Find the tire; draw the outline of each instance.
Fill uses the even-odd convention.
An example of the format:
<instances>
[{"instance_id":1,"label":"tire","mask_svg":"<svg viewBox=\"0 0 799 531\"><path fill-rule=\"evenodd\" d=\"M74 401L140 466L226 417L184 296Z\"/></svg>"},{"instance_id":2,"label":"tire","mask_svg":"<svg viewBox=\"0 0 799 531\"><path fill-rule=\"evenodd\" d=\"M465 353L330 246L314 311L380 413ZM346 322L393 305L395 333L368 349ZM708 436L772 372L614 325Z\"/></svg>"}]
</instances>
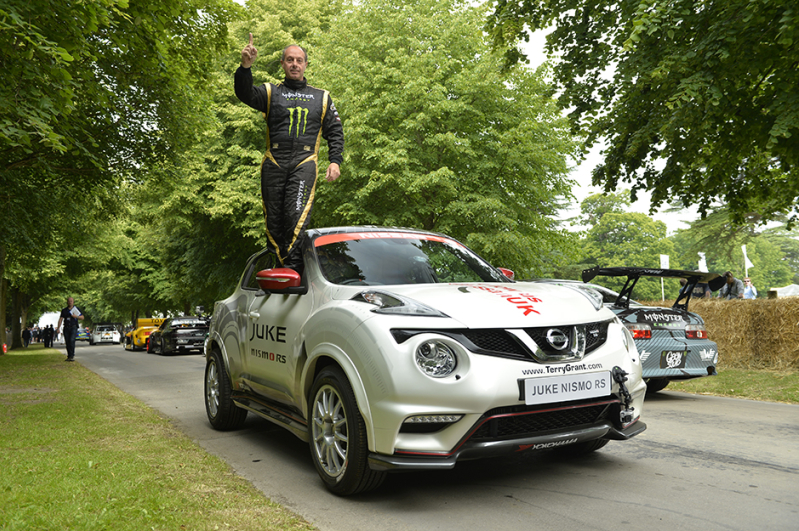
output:
<instances>
[{"instance_id":1,"label":"tire","mask_svg":"<svg viewBox=\"0 0 799 531\"><path fill-rule=\"evenodd\" d=\"M588 454L598 450L607 445L609 441L608 439L596 439L594 440L572 444L556 448L555 452L563 456L570 457L575 457Z\"/></svg>"},{"instance_id":2,"label":"tire","mask_svg":"<svg viewBox=\"0 0 799 531\"><path fill-rule=\"evenodd\" d=\"M158 354L163 356L166 355L170 354L170 352L166 350L165 345L163 338L162 338L160 339L159 340L159 345Z\"/></svg>"},{"instance_id":3,"label":"tire","mask_svg":"<svg viewBox=\"0 0 799 531\"><path fill-rule=\"evenodd\" d=\"M146 351L148 354L153 353L152 343L149 341L148 340Z\"/></svg>"},{"instance_id":4,"label":"tire","mask_svg":"<svg viewBox=\"0 0 799 531\"><path fill-rule=\"evenodd\" d=\"M342 370L337 367L327 367L321 371L314 381L310 395L308 418L310 422L310 449L313 461L319 475L327 488L335 494L343 496L350 495L375 489L385 480L386 472L372 471L368 464L368 443L365 424L358 408L352 388Z\"/></svg>"},{"instance_id":5,"label":"tire","mask_svg":"<svg viewBox=\"0 0 799 531\"><path fill-rule=\"evenodd\" d=\"M647 393L655 393L664 389L669 384L669 380L664 378L651 378L644 381L647 385Z\"/></svg>"},{"instance_id":6,"label":"tire","mask_svg":"<svg viewBox=\"0 0 799 531\"><path fill-rule=\"evenodd\" d=\"M243 425L247 416L247 410L237 407L232 399L232 387L229 375L220 352L214 348L207 360L205 375L204 391L206 411L209 421L214 429L222 431L240 429Z\"/></svg>"}]
</instances>

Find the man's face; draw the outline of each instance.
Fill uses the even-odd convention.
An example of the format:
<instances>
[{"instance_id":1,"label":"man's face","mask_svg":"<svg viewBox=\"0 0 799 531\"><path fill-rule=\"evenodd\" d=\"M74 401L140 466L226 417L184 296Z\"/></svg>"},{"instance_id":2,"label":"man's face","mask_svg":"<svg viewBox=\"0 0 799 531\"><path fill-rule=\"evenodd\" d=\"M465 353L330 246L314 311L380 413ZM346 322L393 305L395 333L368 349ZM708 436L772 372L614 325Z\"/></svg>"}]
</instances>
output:
<instances>
[{"instance_id":1,"label":"man's face","mask_svg":"<svg viewBox=\"0 0 799 531\"><path fill-rule=\"evenodd\" d=\"M281 61L281 65L285 73L286 78L297 81L302 81L304 77L304 73L307 67L307 63L304 52L298 46L290 46L285 53L285 57Z\"/></svg>"},{"instance_id":2,"label":"man's face","mask_svg":"<svg viewBox=\"0 0 799 531\"><path fill-rule=\"evenodd\" d=\"M74 299L71 297L70 296L67 300L67 306L71 308L74 304Z\"/></svg>"},{"instance_id":3,"label":"man's face","mask_svg":"<svg viewBox=\"0 0 799 531\"><path fill-rule=\"evenodd\" d=\"M734 277L732 276L727 276L726 279L727 284L733 284L734 282Z\"/></svg>"}]
</instances>

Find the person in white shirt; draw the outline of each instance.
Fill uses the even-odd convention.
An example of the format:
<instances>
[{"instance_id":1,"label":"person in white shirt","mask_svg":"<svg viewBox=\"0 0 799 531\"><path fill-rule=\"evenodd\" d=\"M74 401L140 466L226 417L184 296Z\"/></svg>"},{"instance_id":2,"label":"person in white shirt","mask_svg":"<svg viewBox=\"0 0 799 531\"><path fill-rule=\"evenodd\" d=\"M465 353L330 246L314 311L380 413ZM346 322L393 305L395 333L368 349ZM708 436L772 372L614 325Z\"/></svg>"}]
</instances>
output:
<instances>
[{"instance_id":1,"label":"person in white shirt","mask_svg":"<svg viewBox=\"0 0 799 531\"><path fill-rule=\"evenodd\" d=\"M744 278L744 299L753 299L757 298L757 290L753 285L750 278Z\"/></svg>"},{"instance_id":2,"label":"person in white shirt","mask_svg":"<svg viewBox=\"0 0 799 531\"><path fill-rule=\"evenodd\" d=\"M78 327L78 321L85 318L78 308L74 306L74 301L73 297L67 297L67 307L61 310L59 320L56 328L56 332L61 331L62 321L64 326L63 331L65 344L67 352L67 357L66 361L74 362L75 349L75 345Z\"/></svg>"}]
</instances>

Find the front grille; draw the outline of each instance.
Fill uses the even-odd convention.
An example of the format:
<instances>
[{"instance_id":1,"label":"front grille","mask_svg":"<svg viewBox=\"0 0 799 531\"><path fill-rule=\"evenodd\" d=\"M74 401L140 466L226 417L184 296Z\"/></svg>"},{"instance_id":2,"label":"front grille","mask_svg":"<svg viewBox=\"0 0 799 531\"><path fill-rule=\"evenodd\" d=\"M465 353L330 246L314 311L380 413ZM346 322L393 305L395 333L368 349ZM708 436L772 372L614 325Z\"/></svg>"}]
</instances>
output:
<instances>
[{"instance_id":1,"label":"front grille","mask_svg":"<svg viewBox=\"0 0 799 531\"><path fill-rule=\"evenodd\" d=\"M534 354L525 345L504 329L465 329L457 330L413 329L392 329L391 333L399 345L415 335L425 333L437 334L449 337L461 343L469 350L477 354L504 357L527 361L536 361ZM604 344L607 338L608 325L612 321L602 321L575 326L585 327L586 342L585 355ZM524 328L543 352L553 351L545 338L548 330L555 327ZM565 330L571 329L573 325L558 327ZM560 352L551 352L551 354L563 354Z\"/></svg>"},{"instance_id":2,"label":"front grille","mask_svg":"<svg viewBox=\"0 0 799 531\"><path fill-rule=\"evenodd\" d=\"M479 349L525 357L527 357L526 349L504 330L496 330L489 329L485 330L466 330L462 334Z\"/></svg>"},{"instance_id":3,"label":"front grille","mask_svg":"<svg viewBox=\"0 0 799 531\"><path fill-rule=\"evenodd\" d=\"M575 325L574 327L584 327L586 339L585 354L587 354L604 344L607 338L608 327L611 321L603 321L590 323L583 325ZM573 327L572 326L563 326L559 327L546 327L526 328L525 331L535 342L541 350L548 355L563 355L564 352L555 350L548 343L546 338L547 332L551 329L556 328L561 330L565 333L569 333Z\"/></svg>"},{"instance_id":4,"label":"front grille","mask_svg":"<svg viewBox=\"0 0 799 531\"><path fill-rule=\"evenodd\" d=\"M501 408L487 412L481 420L477 430L471 435L470 440L480 442L534 436L538 434L589 425L611 418L611 410L619 400L614 400L609 403L594 403L553 410L542 410L537 406L537 410L527 406L520 406L509 408Z\"/></svg>"}]
</instances>

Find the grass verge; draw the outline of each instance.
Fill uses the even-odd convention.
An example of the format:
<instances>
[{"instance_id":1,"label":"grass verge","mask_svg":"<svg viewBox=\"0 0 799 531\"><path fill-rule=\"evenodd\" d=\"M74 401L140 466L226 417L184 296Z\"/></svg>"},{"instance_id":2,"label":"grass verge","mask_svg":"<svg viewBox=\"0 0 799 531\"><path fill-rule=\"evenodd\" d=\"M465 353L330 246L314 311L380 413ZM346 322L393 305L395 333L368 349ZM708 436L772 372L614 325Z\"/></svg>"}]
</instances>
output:
<instances>
[{"instance_id":1,"label":"grass verge","mask_svg":"<svg viewBox=\"0 0 799 531\"><path fill-rule=\"evenodd\" d=\"M799 371L782 371L731 369L720 368L717 376L699 378L680 382L676 381L670 382L666 390L681 391L691 393L787 403L799 404Z\"/></svg>"},{"instance_id":2,"label":"grass verge","mask_svg":"<svg viewBox=\"0 0 799 531\"><path fill-rule=\"evenodd\" d=\"M35 345L23 351L17 350L0 357L0 526L4 530L107 530L311 530L315 527L269 500L218 458L209 454L152 409L76 363L65 363L60 351Z\"/></svg>"}]
</instances>

